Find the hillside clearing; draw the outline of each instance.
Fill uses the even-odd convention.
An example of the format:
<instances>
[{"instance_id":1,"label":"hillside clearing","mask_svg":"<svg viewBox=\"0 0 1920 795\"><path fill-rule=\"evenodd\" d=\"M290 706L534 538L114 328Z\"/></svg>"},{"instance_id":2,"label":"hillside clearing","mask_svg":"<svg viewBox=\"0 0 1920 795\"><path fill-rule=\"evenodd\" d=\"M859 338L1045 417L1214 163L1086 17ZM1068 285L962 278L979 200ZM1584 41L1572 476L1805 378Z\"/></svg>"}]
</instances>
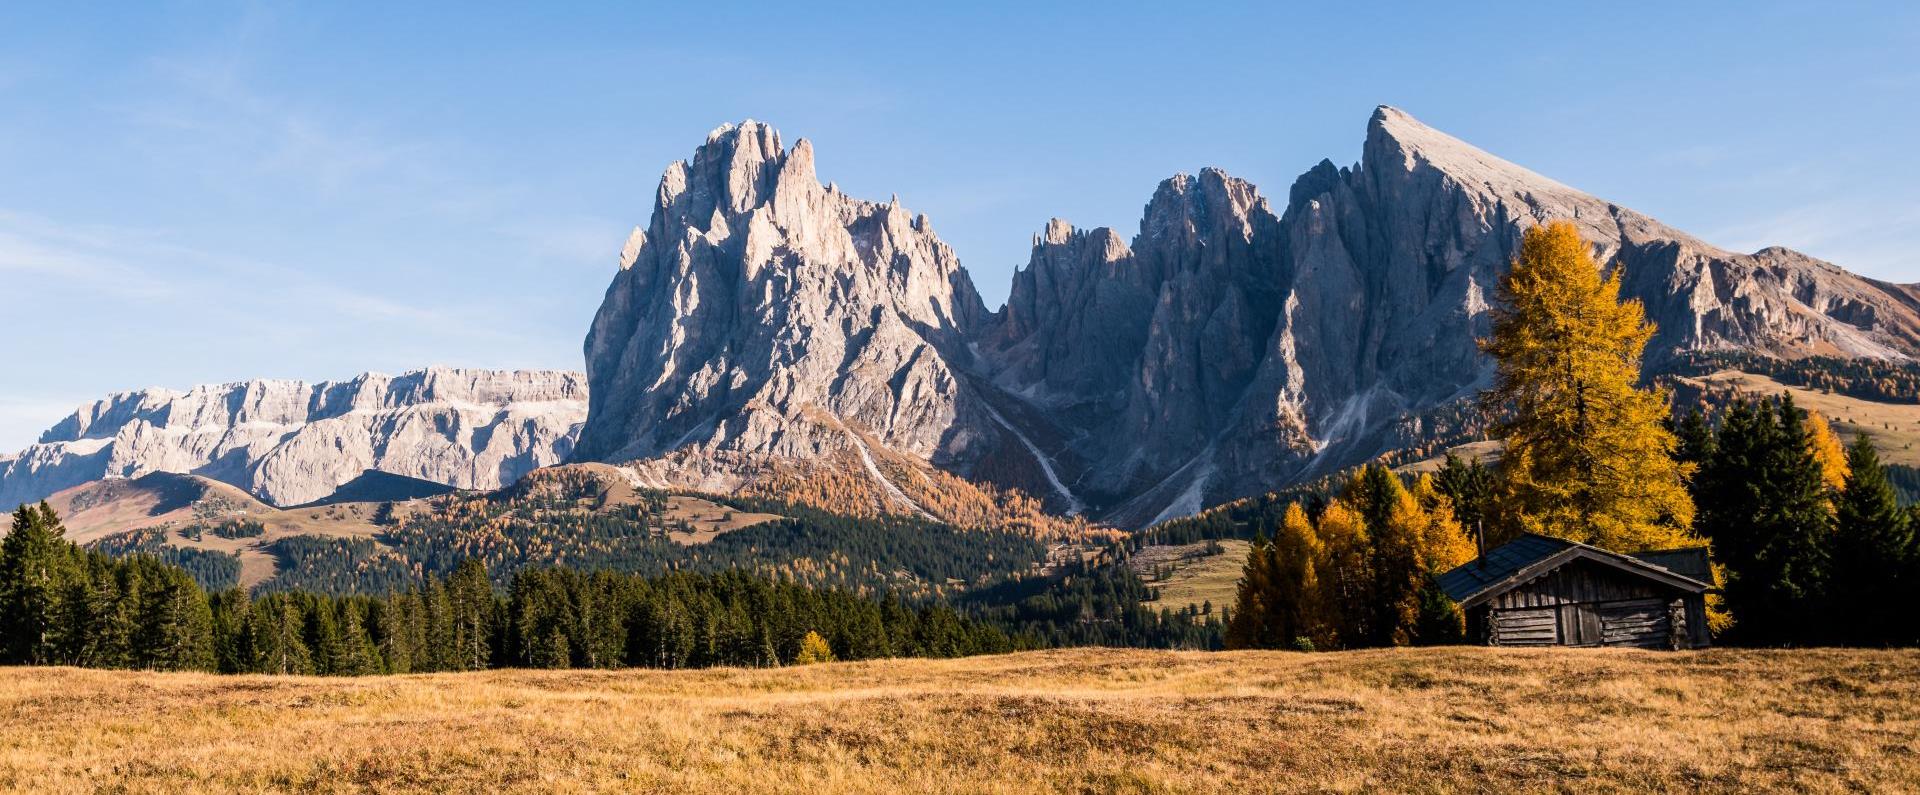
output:
<instances>
[{"instance_id":1,"label":"hillside clearing","mask_svg":"<svg viewBox=\"0 0 1920 795\"><path fill-rule=\"evenodd\" d=\"M898 660L768 670L500 672L349 679L283 678L16 668L0 672L0 788L31 791L380 790L848 792L1213 791L1597 791L1908 790L1920 784L1920 652L1850 650L1655 652L1620 650L1506 650L1458 648L1311 654L1069 650L940 661Z\"/></svg>"},{"instance_id":2,"label":"hillside clearing","mask_svg":"<svg viewBox=\"0 0 1920 795\"><path fill-rule=\"evenodd\" d=\"M276 543L299 536L366 541L384 553L399 554L380 519L385 506L395 518L427 520L455 499L487 499L479 492L394 501L330 502L287 508L272 507L233 485L196 475L156 472L136 478L95 481L61 491L48 499L63 518L66 540L88 545L127 531L152 528L165 530L160 541L170 547L229 556L239 561L237 585L249 590L277 576L284 561L276 551ZM544 468L527 477L534 484L575 475L592 481L598 491L580 499L581 509L598 515L625 515L661 504L658 514L645 517L668 539L684 546L703 545L726 533L785 518L776 514L739 510L695 495L667 495L662 503L634 486L622 469L602 464L582 464ZM370 471L356 480L366 491L387 488L425 488L421 481ZM210 531L222 522L258 522L258 535L227 538Z\"/></svg>"},{"instance_id":3,"label":"hillside clearing","mask_svg":"<svg viewBox=\"0 0 1920 795\"><path fill-rule=\"evenodd\" d=\"M1395 471L1405 474L1438 473L1445 465L1447 455L1451 454L1466 462L1478 462L1491 466L1498 463L1504 451L1504 443L1496 440L1484 440L1471 442L1452 447L1428 458L1395 467Z\"/></svg>"},{"instance_id":4,"label":"hillside clearing","mask_svg":"<svg viewBox=\"0 0 1920 795\"><path fill-rule=\"evenodd\" d=\"M1909 466L1920 466L1920 449L1915 446L1920 440L1920 405L1873 401L1841 394L1818 391L1785 384L1766 376L1725 369L1711 375L1683 380L1716 391L1729 390L1753 398L1790 394L1798 407L1818 413L1828 420L1836 432L1849 439L1862 433L1870 435L1884 462Z\"/></svg>"},{"instance_id":5,"label":"hillside clearing","mask_svg":"<svg viewBox=\"0 0 1920 795\"><path fill-rule=\"evenodd\" d=\"M1176 546L1146 546L1134 554L1129 561L1131 568L1159 592L1159 599L1146 603L1154 607L1178 610L1191 606L1198 609L1210 606L1215 613L1234 604L1239 582L1252 544L1243 540L1222 540L1217 542L1222 551L1209 554L1207 542ZM1155 578L1155 569L1169 565L1174 569L1163 578Z\"/></svg>"},{"instance_id":6,"label":"hillside clearing","mask_svg":"<svg viewBox=\"0 0 1920 795\"><path fill-rule=\"evenodd\" d=\"M369 540L384 548L380 535L384 530L373 522L377 503L339 503L283 509L270 506L232 485L198 476L159 472L132 479L111 479L84 484L52 495L48 502L62 514L66 539L84 545L114 534L140 528L166 528L165 541L170 546L235 556L240 564L238 585L249 589L275 576L279 562L272 550L277 541L300 535ZM226 539L205 531L195 540L184 532L194 526L210 527L225 519L261 522L261 535Z\"/></svg>"},{"instance_id":7,"label":"hillside clearing","mask_svg":"<svg viewBox=\"0 0 1920 795\"><path fill-rule=\"evenodd\" d=\"M784 518L776 514L741 511L708 500L686 495L672 495L667 498L667 508L661 518L666 523L668 538L684 545L697 545L707 543L725 533Z\"/></svg>"}]
</instances>

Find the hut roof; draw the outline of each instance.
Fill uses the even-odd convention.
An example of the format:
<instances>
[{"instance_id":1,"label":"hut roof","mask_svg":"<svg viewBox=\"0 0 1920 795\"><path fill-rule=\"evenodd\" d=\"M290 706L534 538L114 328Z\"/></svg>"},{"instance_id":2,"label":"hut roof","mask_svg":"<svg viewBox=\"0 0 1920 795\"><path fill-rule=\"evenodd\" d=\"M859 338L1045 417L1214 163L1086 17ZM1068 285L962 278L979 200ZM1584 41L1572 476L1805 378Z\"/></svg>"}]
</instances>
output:
<instances>
[{"instance_id":1,"label":"hut roof","mask_svg":"<svg viewBox=\"0 0 1920 795\"><path fill-rule=\"evenodd\" d=\"M1531 533L1526 534L1438 577L1441 588L1464 607L1471 607L1577 559L1589 560L1683 590L1701 592L1713 589L1705 548L1660 551L1627 555L1568 540Z\"/></svg>"}]
</instances>

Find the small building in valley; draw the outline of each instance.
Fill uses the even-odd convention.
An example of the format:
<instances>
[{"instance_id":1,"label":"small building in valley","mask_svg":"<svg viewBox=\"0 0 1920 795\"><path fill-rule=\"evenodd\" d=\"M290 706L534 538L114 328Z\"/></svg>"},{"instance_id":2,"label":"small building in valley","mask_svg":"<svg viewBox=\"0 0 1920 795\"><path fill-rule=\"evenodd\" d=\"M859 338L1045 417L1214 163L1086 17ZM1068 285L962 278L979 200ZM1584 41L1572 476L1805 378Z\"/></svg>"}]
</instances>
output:
<instances>
[{"instance_id":1,"label":"small building in valley","mask_svg":"<svg viewBox=\"0 0 1920 795\"><path fill-rule=\"evenodd\" d=\"M1709 643L1704 596L1714 589L1706 548L1623 554L1563 539L1534 534L1526 534L1440 576L1439 585L1467 614L1469 636L1495 646L1623 646L1670 649L1706 647Z\"/></svg>"}]
</instances>

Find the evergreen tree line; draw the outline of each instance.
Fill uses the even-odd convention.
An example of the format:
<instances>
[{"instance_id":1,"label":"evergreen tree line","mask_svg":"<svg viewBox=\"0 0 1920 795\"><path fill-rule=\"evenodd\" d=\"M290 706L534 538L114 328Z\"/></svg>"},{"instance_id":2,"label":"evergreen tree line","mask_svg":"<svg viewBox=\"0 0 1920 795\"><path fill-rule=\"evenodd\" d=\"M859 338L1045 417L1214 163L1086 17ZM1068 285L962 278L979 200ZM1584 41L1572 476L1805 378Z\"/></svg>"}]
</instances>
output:
<instances>
[{"instance_id":1,"label":"evergreen tree line","mask_svg":"<svg viewBox=\"0 0 1920 795\"><path fill-rule=\"evenodd\" d=\"M437 499L429 510L394 520L376 545L372 540L298 536L275 541L274 551L283 563L277 575L258 589L377 594L418 586L429 573L446 577L465 559L481 560L500 588L522 570L555 566L655 575L676 571L715 572L746 568L819 586L852 588L873 595L896 590L914 599L941 596L950 580L975 585L987 580L1024 575L1045 559L1048 545L1030 536L1005 530L965 529L942 523L896 516L850 517L785 503L712 497L730 508L777 513L786 517L727 532L691 546L664 535L669 523L660 513L667 499L664 493L641 493L642 503L602 512L578 488L549 492L518 486L489 496L453 495Z\"/></svg>"},{"instance_id":2,"label":"evergreen tree line","mask_svg":"<svg viewBox=\"0 0 1920 795\"><path fill-rule=\"evenodd\" d=\"M0 663L170 670L341 675L473 670L494 667L571 668L769 666L805 661L903 656L945 657L1002 652L1031 643L941 604L909 604L894 595L876 600L838 589L823 590L745 572L673 573L651 578L603 570L589 574L567 569L522 569L501 593L479 560L464 561L446 580L431 576L414 588L379 597L290 591L252 597L236 588L209 595L184 570L143 554L119 558L69 543L51 507L20 506L0 547Z\"/></svg>"},{"instance_id":3,"label":"evergreen tree line","mask_svg":"<svg viewBox=\"0 0 1920 795\"><path fill-rule=\"evenodd\" d=\"M1745 352L1718 351L1690 353L1668 367L1668 371L1678 375L1705 376L1729 369L1766 376L1783 384L1881 402L1920 403L1920 366L1911 362L1869 358L1847 358L1820 356L1790 359Z\"/></svg>"},{"instance_id":4,"label":"evergreen tree line","mask_svg":"<svg viewBox=\"0 0 1920 795\"><path fill-rule=\"evenodd\" d=\"M1698 510L1693 529L1708 540L1723 580L1725 608L1732 622L1722 635L1727 641L1755 645L1913 645L1920 638L1920 542L1915 541L1920 509L1904 506L1869 437L1861 435L1842 452L1823 421L1796 406L1789 395L1755 401L1737 400L1714 418L1693 411L1676 424L1680 457L1697 468L1690 484Z\"/></svg>"},{"instance_id":5,"label":"evergreen tree line","mask_svg":"<svg viewBox=\"0 0 1920 795\"><path fill-rule=\"evenodd\" d=\"M1897 464L1884 464L1883 468L1902 505L1909 505L1920 501L1920 468Z\"/></svg>"},{"instance_id":6,"label":"evergreen tree line","mask_svg":"<svg viewBox=\"0 0 1920 795\"><path fill-rule=\"evenodd\" d=\"M21 505L13 514L10 532L0 542L0 663L170 669L204 669L212 667L212 618L206 593L185 570L144 554L122 558L75 546L62 538L63 529L53 510L44 502L36 506Z\"/></svg>"},{"instance_id":7,"label":"evergreen tree line","mask_svg":"<svg viewBox=\"0 0 1920 795\"><path fill-rule=\"evenodd\" d=\"M1453 515L1452 502L1428 475L1416 478L1410 490L1396 474L1378 464L1363 468L1350 479L1341 493L1314 516L1299 502L1288 504L1271 537L1255 538L1224 632L1227 648L1331 649L1458 642L1464 635L1463 615L1438 587L1436 576L1472 558L1475 549Z\"/></svg>"},{"instance_id":8,"label":"evergreen tree line","mask_svg":"<svg viewBox=\"0 0 1920 795\"><path fill-rule=\"evenodd\" d=\"M1222 649L1224 613L1154 607L1154 590L1128 566L1128 545L1116 544L1097 556L1068 563L1051 576L1007 580L963 594L956 601L966 615L993 624L1036 647L1095 646L1212 650Z\"/></svg>"},{"instance_id":9,"label":"evergreen tree line","mask_svg":"<svg viewBox=\"0 0 1920 795\"><path fill-rule=\"evenodd\" d=\"M234 587L238 584L240 571L239 559L231 554L201 549L175 546L168 543L167 534L171 531L165 527L151 527L119 532L102 538L89 545L94 549L115 557L138 555L152 557L185 570L204 588L210 591Z\"/></svg>"}]
</instances>

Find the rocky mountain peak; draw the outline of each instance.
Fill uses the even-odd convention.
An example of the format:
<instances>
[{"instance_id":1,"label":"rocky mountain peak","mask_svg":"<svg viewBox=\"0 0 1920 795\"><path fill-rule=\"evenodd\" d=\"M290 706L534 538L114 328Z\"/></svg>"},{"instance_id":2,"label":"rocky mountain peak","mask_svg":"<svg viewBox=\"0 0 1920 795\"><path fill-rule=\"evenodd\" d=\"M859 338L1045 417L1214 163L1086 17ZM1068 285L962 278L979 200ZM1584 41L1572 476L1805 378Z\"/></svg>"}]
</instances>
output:
<instances>
[{"instance_id":1,"label":"rocky mountain peak","mask_svg":"<svg viewBox=\"0 0 1920 795\"><path fill-rule=\"evenodd\" d=\"M1150 240L1168 239L1175 242L1189 242L1222 231L1229 225L1244 225L1246 217L1258 206L1264 208L1265 203L1251 183L1234 177L1219 169L1210 167L1200 170L1197 176L1180 173L1161 182L1144 210L1140 230L1140 237Z\"/></svg>"},{"instance_id":2,"label":"rocky mountain peak","mask_svg":"<svg viewBox=\"0 0 1920 795\"><path fill-rule=\"evenodd\" d=\"M942 432L956 412L954 357L970 357L965 338L987 313L966 272L926 218L909 212L895 196L883 204L856 199L819 184L810 143L782 151L778 132L751 121L719 128L682 168L669 168L645 233L630 237L619 271L585 341L588 378L606 393L595 397L579 450L582 459L636 460L692 449L739 462L742 471L769 457L806 458L856 450L867 436L924 458L963 442Z\"/></svg>"},{"instance_id":3,"label":"rocky mountain peak","mask_svg":"<svg viewBox=\"0 0 1920 795\"><path fill-rule=\"evenodd\" d=\"M1363 161L1370 167L1412 171L1424 166L1440 170L1467 184L1502 193L1518 190L1576 194L1586 199L1591 197L1540 174L1500 158L1423 123L1409 114L1392 106L1380 105L1369 120L1367 136L1363 151Z\"/></svg>"},{"instance_id":4,"label":"rocky mountain peak","mask_svg":"<svg viewBox=\"0 0 1920 795\"><path fill-rule=\"evenodd\" d=\"M1920 353L1920 296L1782 249L1735 255L1467 144L1389 106L1372 114L1358 165L1343 169L1324 159L1295 180L1277 209L1251 184L1213 168L1172 176L1153 189L1131 241L1107 227L1082 229L1055 217L1034 234L1028 263L1015 272L1005 311L987 314L954 254L896 198L876 205L819 186L806 144L784 152L772 128L751 123L721 128L688 164L669 169L647 231L633 236L586 345L594 406L578 451L588 459L673 463L645 470L684 486L733 487L771 461L849 460L892 494L890 510L918 510L882 472L886 461L916 461L1036 495L1056 510L1077 510L1132 527L1331 472L1394 449L1460 432L1469 401L1492 371L1478 347L1500 278L1527 226L1571 220L1660 329L1647 353L1653 368L1688 350L1741 349L1786 356L1817 354L1904 357Z\"/></svg>"}]
</instances>

